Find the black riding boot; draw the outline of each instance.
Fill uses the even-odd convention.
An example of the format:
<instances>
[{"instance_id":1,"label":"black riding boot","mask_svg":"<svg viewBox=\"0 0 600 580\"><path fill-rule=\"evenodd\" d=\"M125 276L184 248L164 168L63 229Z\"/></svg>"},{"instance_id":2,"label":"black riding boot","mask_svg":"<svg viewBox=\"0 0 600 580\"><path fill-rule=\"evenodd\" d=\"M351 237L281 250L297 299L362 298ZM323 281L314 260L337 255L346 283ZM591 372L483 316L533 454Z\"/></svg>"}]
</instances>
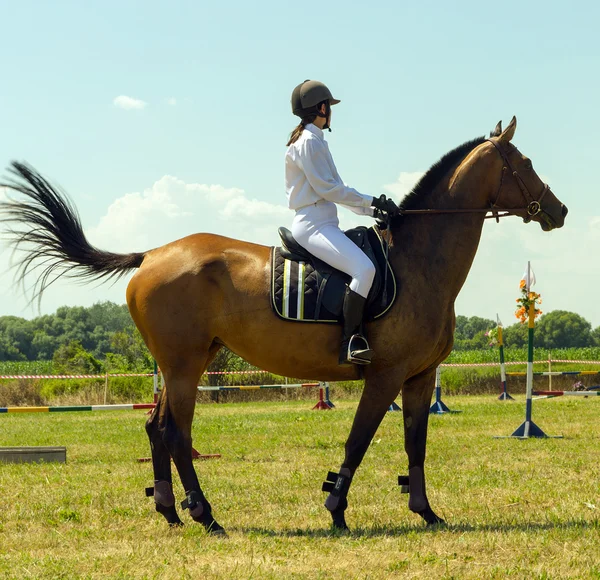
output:
<instances>
[{"instance_id":1,"label":"black riding boot","mask_svg":"<svg viewBox=\"0 0 600 580\"><path fill-rule=\"evenodd\" d=\"M368 343L363 334L362 326L366 299L355 292L347 288L344 298L343 309L343 330L342 341L339 359L339 364L356 364L365 365L370 364L373 352L369 347Z\"/></svg>"}]
</instances>

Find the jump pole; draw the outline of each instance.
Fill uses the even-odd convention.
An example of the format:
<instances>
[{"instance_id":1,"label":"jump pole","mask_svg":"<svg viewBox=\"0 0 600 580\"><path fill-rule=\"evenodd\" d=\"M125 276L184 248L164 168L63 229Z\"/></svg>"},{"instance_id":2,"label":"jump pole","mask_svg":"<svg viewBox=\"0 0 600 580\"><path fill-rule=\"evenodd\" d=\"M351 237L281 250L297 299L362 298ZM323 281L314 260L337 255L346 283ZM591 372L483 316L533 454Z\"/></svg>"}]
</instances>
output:
<instances>
[{"instance_id":1,"label":"jump pole","mask_svg":"<svg viewBox=\"0 0 600 580\"><path fill-rule=\"evenodd\" d=\"M511 400L515 399L507 393L507 383L505 365L504 351L503 338L503 327L498 315L497 316L498 342L499 346L500 368L501 374L502 392L498 398L498 400L502 400L504 401Z\"/></svg>"},{"instance_id":2,"label":"jump pole","mask_svg":"<svg viewBox=\"0 0 600 580\"><path fill-rule=\"evenodd\" d=\"M332 408L326 401L324 398L324 388L323 386L319 386L319 399L317 403L312 409L313 410L331 410Z\"/></svg>"},{"instance_id":3,"label":"jump pole","mask_svg":"<svg viewBox=\"0 0 600 580\"><path fill-rule=\"evenodd\" d=\"M159 390L158 367L156 360L154 360L153 363L153 402L156 404L158 401Z\"/></svg>"},{"instance_id":4,"label":"jump pole","mask_svg":"<svg viewBox=\"0 0 600 580\"><path fill-rule=\"evenodd\" d=\"M394 400L389 407L388 409L388 413L389 412L401 411L401 408Z\"/></svg>"},{"instance_id":5,"label":"jump pole","mask_svg":"<svg viewBox=\"0 0 600 580\"><path fill-rule=\"evenodd\" d=\"M330 387L328 382L326 382L325 385L325 401L330 408L335 408L335 406L331 400L330 399Z\"/></svg>"},{"instance_id":6,"label":"jump pole","mask_svg":"<svg viewBox=\"0 0 600 580\"><path fill-rule=\"evenodd\" d=\"M526 381L526 406L525 421L509 436L512 438L524 439L535 438L548 438L544 431L533 422L532 417L533 368L534 354L534 338L535 316L535 300L532 300L529 305L528 320L528 355ZM528 261L526 279L526 287L527 293L529 296L531 284L531 265Z\"/></svg>"},{"instance_id":7,"label":"jump pole","mask_svg":"<svg viewBox=\"0 0 600 580\"><path fill-rule=\"evenodd\" d=\"M435 401L431 407L430 406L429 414L459 413L461 411L453 411L448 408L443 402L441 398L441 368L439 365L436 370L435 385Z\"/></svg>"}]
</instances>

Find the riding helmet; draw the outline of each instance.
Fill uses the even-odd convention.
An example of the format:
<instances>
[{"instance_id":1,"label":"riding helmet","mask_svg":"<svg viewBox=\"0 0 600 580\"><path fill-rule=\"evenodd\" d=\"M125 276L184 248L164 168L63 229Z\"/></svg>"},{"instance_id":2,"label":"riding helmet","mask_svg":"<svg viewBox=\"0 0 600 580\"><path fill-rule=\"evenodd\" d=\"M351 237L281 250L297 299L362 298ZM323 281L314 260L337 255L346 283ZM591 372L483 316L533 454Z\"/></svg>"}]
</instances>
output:
<instances>
[{"instance_id":1,"label":"riding helmet","mask_svg":"<svg viewBox=\"0 0 600 580\"><path fill-rule=\"evenodd\" d=\"M294 88L291 99L292 113L301 118L315 113L317 105L324 101L329 101L330 106L337 104L341 101L334 98L331 92L327 86L319 81L310 80L306 80Z\"/></svg>"}]
</instances>

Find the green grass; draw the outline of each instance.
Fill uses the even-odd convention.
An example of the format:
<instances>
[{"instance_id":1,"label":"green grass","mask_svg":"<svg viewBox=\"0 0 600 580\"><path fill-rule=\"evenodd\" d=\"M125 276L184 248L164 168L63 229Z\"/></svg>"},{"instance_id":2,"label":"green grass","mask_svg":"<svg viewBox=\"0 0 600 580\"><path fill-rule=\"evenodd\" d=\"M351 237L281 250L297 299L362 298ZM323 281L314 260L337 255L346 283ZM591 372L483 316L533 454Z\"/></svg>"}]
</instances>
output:
<instances>
[{"instance_id":1,"label":"green grass","mask_svg":"<svg viewBox=\"0 0 600 580\"><path fill-rule=\"evenodd\" d=\"M30 375L43 374L53 374L52 369L52 361L0 361L0 375L11 375L26 374Z\"/></svg>"},{"instance_id":2,"label":"green grass","mask_svg":"<svg viewBox=\"0 0 600 580\"><path fill-rule=\"evenodd\" d=\"M463 413L431 417L427 467L429 497L434 509L450 523L447 528L427 530L418 516L410 513L396 483L397 475L406 473L401 413L388 413L351 487L347 519L352 531L348 536L332 533L320 486L328 470L339 467L357 401L339 401L336 411L312 412L308 401L198 406L194 424L194 446L203 453L222 453L222 459L195 463L216 517L229 532L229 539L211 538L184 513L185 528L170 530L142 491L153 482L150 464L138 464L136 458L149 455L142 412L121 412L25 415L0 415L0 445L66 445L68 464L0 465L0 578L298 578L600 578L600 504L598 422L600 400L561 399L534 402L534 420L549 434L564 434L564 439L518 441L492 438L510 433L523 421L523 402L502 403L489 396L448 398L446 403ZM179 501L184 498L179 482L174 488Z\"/></svg>"}]
</instances>

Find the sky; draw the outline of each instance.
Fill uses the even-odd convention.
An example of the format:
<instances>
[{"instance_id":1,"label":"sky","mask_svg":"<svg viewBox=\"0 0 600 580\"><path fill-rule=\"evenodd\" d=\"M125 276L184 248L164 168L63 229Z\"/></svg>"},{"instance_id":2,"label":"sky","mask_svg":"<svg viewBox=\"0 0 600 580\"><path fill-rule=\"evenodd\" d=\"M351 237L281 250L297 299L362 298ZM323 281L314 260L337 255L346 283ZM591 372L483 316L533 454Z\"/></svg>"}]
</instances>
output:
<instances>
[{"instance_id":1,"label":"sky","mask_svg":"<svg viewBox=\"0 0 600 580\"><path fill-rule=\"evenodd\" d=\"M600 3L508 0L500 4L478 1L332 1L314 4L283 1L130 1L0 0L0 176L12 160L26 161L70 194L78 209L90 241L102 249L121 252L143 251L195 232L212 232L267 245L277 244L277 226L290 226L293 215L286 205L283 175L286 138L296 123L289 102L293 87L307 78L324 81L342 102L333 109L333 132L326 135L343 181L368 195L388 194L399 200L438 158L464 141L488 133L499 120L519 119L514 142L533 161L538 172L570 210L564 228L548 233L517 218L486 223L474 265L456 303L457 314L495 318L497 312L505 325L513 323L519 281L530 259L546 311L561 309L580 313L595 326L600 325L600 303L593 299L600 282L597 254L600 241L600 211L596 203L599 145L600 45L597 40ZM5 241L0 241L0 315L34 316L55 311L61 305L87 305L106 300L124 304L128 277L112 286L59 281L44 294L40 312L12 282L11 253ZM341 227L370 223L342 209Z\"/></svg>"}]
</instances>

